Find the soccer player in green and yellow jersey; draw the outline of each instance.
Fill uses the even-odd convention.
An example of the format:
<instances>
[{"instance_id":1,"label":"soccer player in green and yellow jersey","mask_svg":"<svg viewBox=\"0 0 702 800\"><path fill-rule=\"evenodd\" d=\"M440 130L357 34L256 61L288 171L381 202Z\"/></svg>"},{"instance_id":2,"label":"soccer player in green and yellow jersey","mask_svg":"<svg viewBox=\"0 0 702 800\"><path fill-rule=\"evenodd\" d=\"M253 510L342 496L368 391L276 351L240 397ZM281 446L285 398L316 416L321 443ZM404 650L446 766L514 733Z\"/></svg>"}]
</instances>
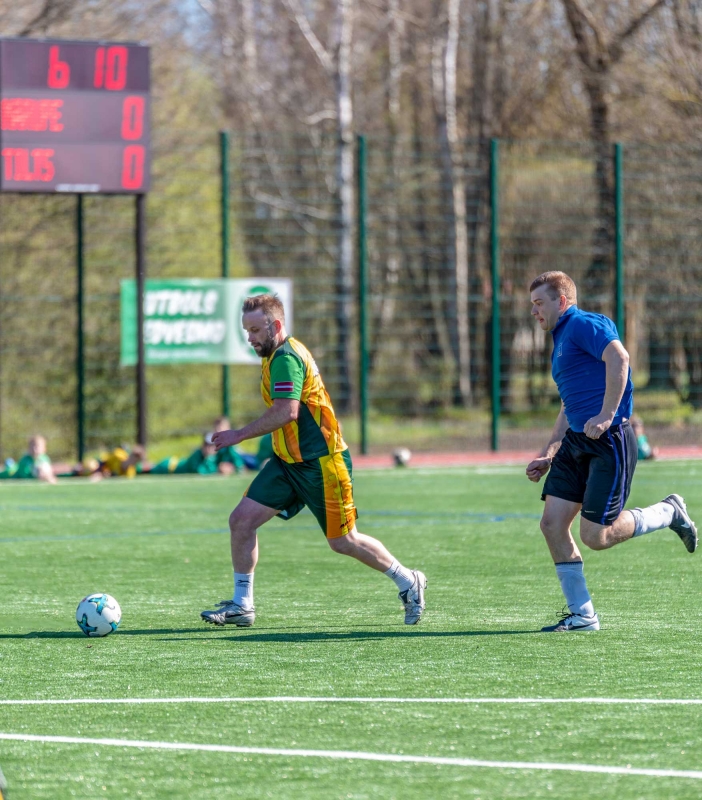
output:
<instances>
[{"instance_id":1,"label":"soccer player in green and yellow jersey","mask_svg":"<svg viewBox=\"0 0 702 800\"><path fill-rule=\"evenodd\" d=\"M287 521L307 506L316 518L332 550L355 558L370 567L384 573L394 581L405 609L405 624L417 624L423 614L426 579L423 573L403 567L378 540L358 532L355 525L357 514L353 499L351 459L332 405L312 355L299 341L287 335L283 305L275 295L259 295L246 299L243 305L243 325L251 344L262 359L262 396L267 409L261 417L240 429L221 431L212 436L218 451L246 440L271 433L274 453L254 480L230 517L231 549L234 572L234 596L214 610L201 612L202 619L217 625L234 624L245 628L254 622L253 579L258 556L257 529L276 515Z\"/></svg>"}]
</instances>

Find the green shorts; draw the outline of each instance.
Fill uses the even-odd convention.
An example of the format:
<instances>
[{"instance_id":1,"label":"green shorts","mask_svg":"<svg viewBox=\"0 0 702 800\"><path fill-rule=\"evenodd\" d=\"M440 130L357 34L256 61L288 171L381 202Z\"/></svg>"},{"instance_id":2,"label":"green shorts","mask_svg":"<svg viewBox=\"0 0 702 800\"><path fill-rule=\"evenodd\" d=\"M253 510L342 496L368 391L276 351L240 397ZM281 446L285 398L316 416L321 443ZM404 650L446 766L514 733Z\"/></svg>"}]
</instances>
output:
<instances>
[{"instance_id":1,"label":"green shorts","mask_svg":"<svg viewBox=\"0 0 702 800\"><path fill-rule=\"evenodd\" d=\"M286 520L290 519L308 505L327 538L335 538L345 535L353 530L358 515L353 500L352 462L348 449L340 453L298 463L287 463L274 454L250 485L244 495L262 505L279 511L278 516Z\"/></svg>"}]
</instances>

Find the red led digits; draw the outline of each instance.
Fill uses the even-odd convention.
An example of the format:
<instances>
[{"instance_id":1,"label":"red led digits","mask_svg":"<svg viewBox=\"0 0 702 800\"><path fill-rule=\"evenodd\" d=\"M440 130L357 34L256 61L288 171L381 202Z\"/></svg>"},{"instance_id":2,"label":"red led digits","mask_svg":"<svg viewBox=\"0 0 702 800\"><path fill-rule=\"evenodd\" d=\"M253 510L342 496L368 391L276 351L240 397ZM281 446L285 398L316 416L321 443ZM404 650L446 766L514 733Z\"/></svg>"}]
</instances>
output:
<instances>
[{"instance_id":1,"label":"red led digits","mask_svg":"<svg viewBox=\"0 0 702 800\"><path fill-rule=\"evenodd\" d=\"M59 45L54 45L49 48L49 63L47 79L47 86L50 88L60 89L68 87L70 79L70 67L65 61L61 61L59 55Z\"/></svg>"},{"instance_id":2,"label":"red led digits","mask_svg":"<svg viewBox=\"0 0 702 800\"><path fill-rule=\"evenodd\" d=\"M4 180L18 182L41 181L47 182L53 180L55 169L52 159L55 153L54 149L42 148L37 148L30 150L26 148L3 148L1 152L4 164Z\"/></svg>"},{"instance_id":3,"label":"red led digits","mask_svg":"<svg viewBox=\"0 0 702 800\"><path fill-rule=\"evenodd\" d=\"M142 145L130 145L124 148L123 156L121 185L123 189L135 190L141 188L143 184L144 172L145 150Z\"/></svg>"},{"instance_id":4,"label":"red led digits","mask_svg":"<svg viewBox=\"0 0 702 800\"><path fill-rule=\"evenodd\" d=\"M105 60L105 50L106 48L101 46L97 48L95 58L94 79L93 84L95 88L102 88L104 82Z\"/></svg>"},{"instance_id":5,"label":"red led digits","mask_svg":"<svg viewBox=\"0 0 702 800\"><path fill-rule=\"evenodd\" d=\"M120 91L124 89L127 83L128 49L124 46L116 45L108 47L98 47L95 56L95 64L93 84L95 88L104 88L111 91Z\"/></svg>"},{"instance_id":6,"label":"red led digits","mask_svg":"<svg viewBox=\"0 0 702 800\"><path fill-rule=\"evenodd\" d=\"M122 111L121 135L123 140L137 140L141 138L143 134L143 127L145 103L144 98L139 96L128 96L123 100Z\"/></svg>"}]
</instances>

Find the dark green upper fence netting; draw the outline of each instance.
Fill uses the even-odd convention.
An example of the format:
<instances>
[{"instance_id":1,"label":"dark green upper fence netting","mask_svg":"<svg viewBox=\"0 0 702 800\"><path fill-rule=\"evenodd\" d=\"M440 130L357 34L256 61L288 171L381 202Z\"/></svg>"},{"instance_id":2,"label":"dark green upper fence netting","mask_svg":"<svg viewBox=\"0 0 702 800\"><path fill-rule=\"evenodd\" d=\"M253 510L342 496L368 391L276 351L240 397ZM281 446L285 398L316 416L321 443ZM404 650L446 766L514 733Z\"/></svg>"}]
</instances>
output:
<instances>
[{"instance_id":1,"label":"dark green upper fence netting","mask_svg":"<svg viewBox=\"0 0 702 800\"><path fill-rule=\"evenodd\" d=\"M490 142L466 141L457 148L439 140L367 138L365 225L368 261L368 370L370 447L406 444L419 448L485 447L489 445L493 350L498 347L501 444L505 447L538 446L559 405L550 374L550 338L531 322L527 286L540 271L562 268L578 282L582 307L616 317L616 236L621 235L626 339L637 386L637 408L672 441L689 441L702 405L702 257L702 151L673 145L623 145L623 218L616 217L614 157L579 143L499 142L497 163L490 164ZM334 136L261 134L229 134L230 276L291 277L294 283L294 333L313 351L351 442L357 442L359 405L358 196L343 194L339 142ZM77 421L76 197L1 195L0 200L0 455L18 457L30 433L43 432L55 457L69 459L76 455ZM85 260L84 349L86 447L89 451L134 440L136 426L135 369L119 367L119 281L135 274L133 197L84 197ZM147 271L149 277L218 277L221 273L220 167L217 137L183 140L156 141L153 189L147 200ZM150 443L201 433L222 410L222 369L217 366L180 365L147 367ZM234 423L243 423L261 410L256 366L230 368L231 410ZM498 169L499 264L492 260L490 169ZM499 268L500 342L492 338L492 275Z\"/></svg>"}]
</instances>

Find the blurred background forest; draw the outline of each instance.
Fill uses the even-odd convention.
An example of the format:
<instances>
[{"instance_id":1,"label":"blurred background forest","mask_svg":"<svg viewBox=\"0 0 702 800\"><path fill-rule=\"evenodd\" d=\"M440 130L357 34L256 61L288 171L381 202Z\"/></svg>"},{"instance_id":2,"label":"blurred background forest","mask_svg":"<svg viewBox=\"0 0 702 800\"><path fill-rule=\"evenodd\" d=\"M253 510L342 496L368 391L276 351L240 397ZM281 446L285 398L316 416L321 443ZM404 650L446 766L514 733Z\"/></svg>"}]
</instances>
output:
<instances>
[{"instance_id":1,"label":"blurred background forest","mask_svg":"<svg viewBox=\"0 0 702 800\"><path fill-rule=\"evenodd\" d=\"M529 319L528 282L544 269L564 269L578 281L581 307L614 315L616 232L614 142L622 143L624 310L639 410L662 442L694 442L702 424L702 36L702 2L695 0L126 0L0 0L0 35L139 41L152 47L153 175L148 201L147 273L149 277L217 277L222 273L219 130L230 131L231 275L293 277L296 334L314 351L352 444L358 439L358 365L357 134L367 137L371 450L406 444L417 449L487 448L489 442L492 276L491 239L491 141L499 139L499 256L501 446L537 446L558 411L550 374L550 341ZM74 458L76 438L75 197L0 195L0 457L17 456L31 432L45 433L54 457ZM133 197L85 197L86 216L86 431L89 450L135 440L135 369L119 367L119 280L134 276ZM148 368L150 449L156 453L187 447L221 410L221 367L156 366ZM239 366L230 369L233 422L242 423L260 410L257 367Z\"/></svg>"}]
</instances>

